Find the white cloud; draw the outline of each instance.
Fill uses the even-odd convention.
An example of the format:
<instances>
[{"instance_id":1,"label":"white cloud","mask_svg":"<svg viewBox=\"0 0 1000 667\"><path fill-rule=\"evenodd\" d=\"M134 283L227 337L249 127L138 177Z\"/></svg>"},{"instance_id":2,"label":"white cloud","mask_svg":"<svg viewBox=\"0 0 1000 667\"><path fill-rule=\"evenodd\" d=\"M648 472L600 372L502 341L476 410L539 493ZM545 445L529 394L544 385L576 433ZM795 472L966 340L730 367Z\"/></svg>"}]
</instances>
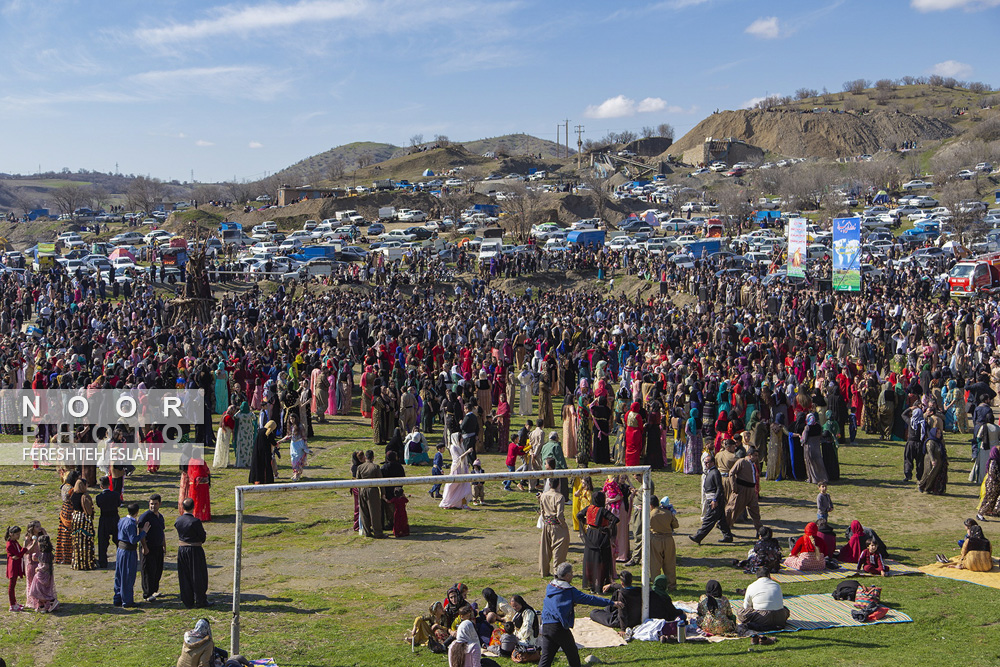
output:
<instances>
[{"instance_id":1,"label":"white cloud","mask_svg":"<svg viewBox=\"0 0 1000 667\"><path fill-rule=\"evenodd\" d=\"M196 146L200 147L204 147L215 146L214 142L212 142L205 140L200 139L195 142Z\"/></svg>"},{"instance_id":2,"label":"white cloud","mask_svg":"<svg viewBox=\"0 0 1000 667\"><path fill-rule=\"evenodd\" d=\"M911 7L921 12L943 11L955 9L962 9L966 11L972 11L985 9L1000 6L1000 0L911 0Z\"/></svg>"},{"instance_id":3,"label":"white cloud","mask_svg":"<svg viewBox=\"0 0 1000 667\"><path fill-rule=\"evenodd\" d=\"M366 9L368 3L364 0L301 0L291 5L283 5L272 2L251 6L224 6L212 11L210 17L187 23L176 23L161 27L143 28L135 31L135 36L146 43L157 45L215 37L230 34L242 34L267 29L292 26L308 22L312 23L346 18L356 16Z\"/></svg>"},{"instance_id":4,"label":"white cloud","mask_svg":"<svg viewBox=\"0 0 1000 667\"><path fill-rule=\"evenodd\" d=\"M779 21L777 17L773 17L760 18L754 21L746 28L744 32L762 39L774 39L780 36L780 32Z\"/></svg>"},{"instance_id":5,"label":"white cloud","mask_svg":"<svg viewBox=\"0 0 1000 667\"><path fill-rule=\"evenodd\" d=\"M934 74L946 77L964 78L971 76L973 69L972 65L953 60L948 60L936 64L928 70L928 74Z\"/></svg>"},{"instance_id":6,"label":"white cloud","mask_svg":"<svg viewBox=\"0 0 1000 667\"><path fill-rule=\"evenodd\" d=\"M637 103L633 99L620 94L605 101L598 105L589 105L584 112L585 116L591 118L616 118L632 116L638 113L647 113L665 111L676 113L684 112L681 107L670 105L663 99L656 97L647 97Z\"/></svg>"},{"instance_id":7,"label":"white cloud","mask_svg":"<svg viewBox=\"0 0 1000 667\"><path fill-rule=\"evenodd\" d=\"M257 141L251 141L248 146L252 149L256 149L263 148L263 144Z\"/></svg>"},{"instance_id":8,"label":"white cloud","mask_svg":"<svg viewBox=\"0 0 1000 667\"><path fill-rule=\"evenodd\" d=\"M667 102L660 98L647 97L639 102L636 109L639 113L655 112L661 111L667 108Z\"/></svg>"},{"instance_id":9,"label":"white cloud","mask_svg":"<svg viewBox=\"0 0 1000 667\"><path fill-rule=\"evenodd\" d=\"M758 96L745 101L740 105L740 109L751 109L759 103L766 99L769 96Z\"/></svg>"},{"instance_id":10,"label":"white cloud","mask_svg":"<svg viewBox=\"0 0 1000 667\"><path fill-rule=\"evenodd\" d=\"M153 70L130 76L126 82L150 96L175 95L179 92L189 95L204 95L214 97L228 97L232 96L265 101L273 99L283 92L287 86L287 82L266 68L253 66L218 66L188 68L173 70Z\"/></svg>"}]
</instances>

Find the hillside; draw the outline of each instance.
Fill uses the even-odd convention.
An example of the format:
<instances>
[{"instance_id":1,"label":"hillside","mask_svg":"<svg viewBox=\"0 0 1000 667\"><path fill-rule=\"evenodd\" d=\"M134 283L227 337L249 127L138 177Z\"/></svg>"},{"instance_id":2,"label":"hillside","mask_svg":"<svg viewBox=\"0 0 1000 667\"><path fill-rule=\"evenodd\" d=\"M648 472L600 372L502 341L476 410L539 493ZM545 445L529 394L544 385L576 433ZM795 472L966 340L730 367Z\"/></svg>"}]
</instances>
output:
<instances>
[{"instance_id":1,"label":"hillside","mask_svg":"<svg viewBox=\"0 0 1000 667\"><path fill-rule=\"evenodd\" d=\"M673 145L668 152L677 155L701 147L706 137L740 139L767 152L786 156L838 158L870 153L911 140L922 142L946 139L955 135L957 131L943 120L915 115L882 111L873 111L860 115L853 113L817 113L779 108L770 110L751 110L723 111L710 116L697 125Z\"/></svg>"},{"instance_id":2,"label":"hillside","mask_svg":"<svg viewBox=\"0 0 1000 667\"><path fill-rule=\"evenodd\" d=\"M297 185L331 178L331 172L343 172L353 170L362 161L376 163L388 160L401 149L393 144L372 142L355 142L339 146L306 158L276 173L275 177L285 183Z\"/></svg>"},{"instance_id":3,"label":"hillside","mask_svg":"<svg viewBox=\"0 0 1000 667\"><path fill-rule=\"evenodd\" d=\"M462 142L463 146L471 153L481 155L487 152L503 153L510 156L527 155L541 155L543 159L565 157L565 145L558 146L555 142L525 134L510 134L479 140ZM570 154L575 154L576 150L571 147ZM575 139L571 139L571 146L575 143Z\"/></svg>"}]
</instances>

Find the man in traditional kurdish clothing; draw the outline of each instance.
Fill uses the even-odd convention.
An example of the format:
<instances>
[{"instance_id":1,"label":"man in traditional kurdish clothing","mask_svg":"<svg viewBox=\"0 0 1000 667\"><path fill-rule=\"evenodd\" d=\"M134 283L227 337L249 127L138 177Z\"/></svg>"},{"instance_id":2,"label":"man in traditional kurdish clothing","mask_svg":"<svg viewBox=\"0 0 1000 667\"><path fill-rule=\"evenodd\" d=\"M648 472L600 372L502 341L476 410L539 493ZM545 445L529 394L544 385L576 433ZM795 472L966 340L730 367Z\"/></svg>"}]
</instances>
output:
<instances>
[{"instance_id":1,"label":"man in traditional kurdish clothing","mask_svg":"<svg viewBox=\"0 0 1000 667\"><path fill-rule=\"evenodd\" d=\"M759 480L758 463L758 456L756 448L750 447L746 457L737 460L730 470L730 477L731 490L726 507L726 520L730 526L747 511L756 530L762 526L760 517L758 484Z\"/></svg>"}]
</instances>

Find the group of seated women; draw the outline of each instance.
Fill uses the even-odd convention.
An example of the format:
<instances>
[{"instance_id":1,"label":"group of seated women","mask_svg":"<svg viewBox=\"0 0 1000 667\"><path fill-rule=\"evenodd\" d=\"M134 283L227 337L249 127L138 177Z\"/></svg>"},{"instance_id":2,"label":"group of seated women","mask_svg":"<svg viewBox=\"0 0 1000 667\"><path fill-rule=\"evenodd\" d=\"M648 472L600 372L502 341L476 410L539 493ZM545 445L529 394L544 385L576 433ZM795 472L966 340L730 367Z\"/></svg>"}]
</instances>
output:
<instances>
[{"instance_id":1,"label":"group of seated women","mask_svg":"<svg viewBox=\"0 0 1000 667\"><path fill-rule=\"evenodd\" d=\"M491 664L491 660L482 658L482 646L493 646L500 655L509 656L517 646L529 649L537 646L540 627L539 613L519 595L512 596L509 601L488 587L482 590L483 604L468 600L468 586L459 582L448 590L444 601L437 601L432 604L427 615L416 618L409 640L415 645L427 644L432 651L454 653L462 650L466 656L457 663L470 667Z\"/></svg>"}]
</instances>

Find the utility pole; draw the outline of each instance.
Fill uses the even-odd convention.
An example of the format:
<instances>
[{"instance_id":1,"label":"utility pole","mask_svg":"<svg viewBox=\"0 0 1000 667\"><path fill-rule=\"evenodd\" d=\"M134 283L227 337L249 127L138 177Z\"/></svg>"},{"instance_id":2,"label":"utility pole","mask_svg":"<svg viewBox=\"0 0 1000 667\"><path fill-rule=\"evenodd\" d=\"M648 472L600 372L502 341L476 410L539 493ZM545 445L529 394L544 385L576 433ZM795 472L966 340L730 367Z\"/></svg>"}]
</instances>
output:
<instances>
[{"instance_id":1,"label":"utility pole","mask_svg":"<svg viewBox=\"0 0 1000 667\"><path fill-rule=\"evenodd\" d=\"M556 143L557 147L556 152L556 156L558 159L559 155L559 150L561 145L560 142L560 133L561 125L557 124L557 128Z\"/></svg>"},{"instance_id":2,"label":"utility pole","mask_svg":"<svg viewBox=\"0 0 1000 667\"><path fill-rule=\"evenodd\" d=\"M574 127L578 135L578 139L577 144L578 148L577 169L579 170L581 167L582 143L582 134L584 130L584 126L578 125Z\"/></svg>"},{"instance_id":3,"label":"utility pole","mask_svg":"<svg viewBox=\"0 0 1000 667\"><path fill-rule=\"evenodd\" d=\"M569 120L565 119L565 129L566 151L566 158L568 159L570 155L569 150Z\"/></svg>"}]
</instances>

